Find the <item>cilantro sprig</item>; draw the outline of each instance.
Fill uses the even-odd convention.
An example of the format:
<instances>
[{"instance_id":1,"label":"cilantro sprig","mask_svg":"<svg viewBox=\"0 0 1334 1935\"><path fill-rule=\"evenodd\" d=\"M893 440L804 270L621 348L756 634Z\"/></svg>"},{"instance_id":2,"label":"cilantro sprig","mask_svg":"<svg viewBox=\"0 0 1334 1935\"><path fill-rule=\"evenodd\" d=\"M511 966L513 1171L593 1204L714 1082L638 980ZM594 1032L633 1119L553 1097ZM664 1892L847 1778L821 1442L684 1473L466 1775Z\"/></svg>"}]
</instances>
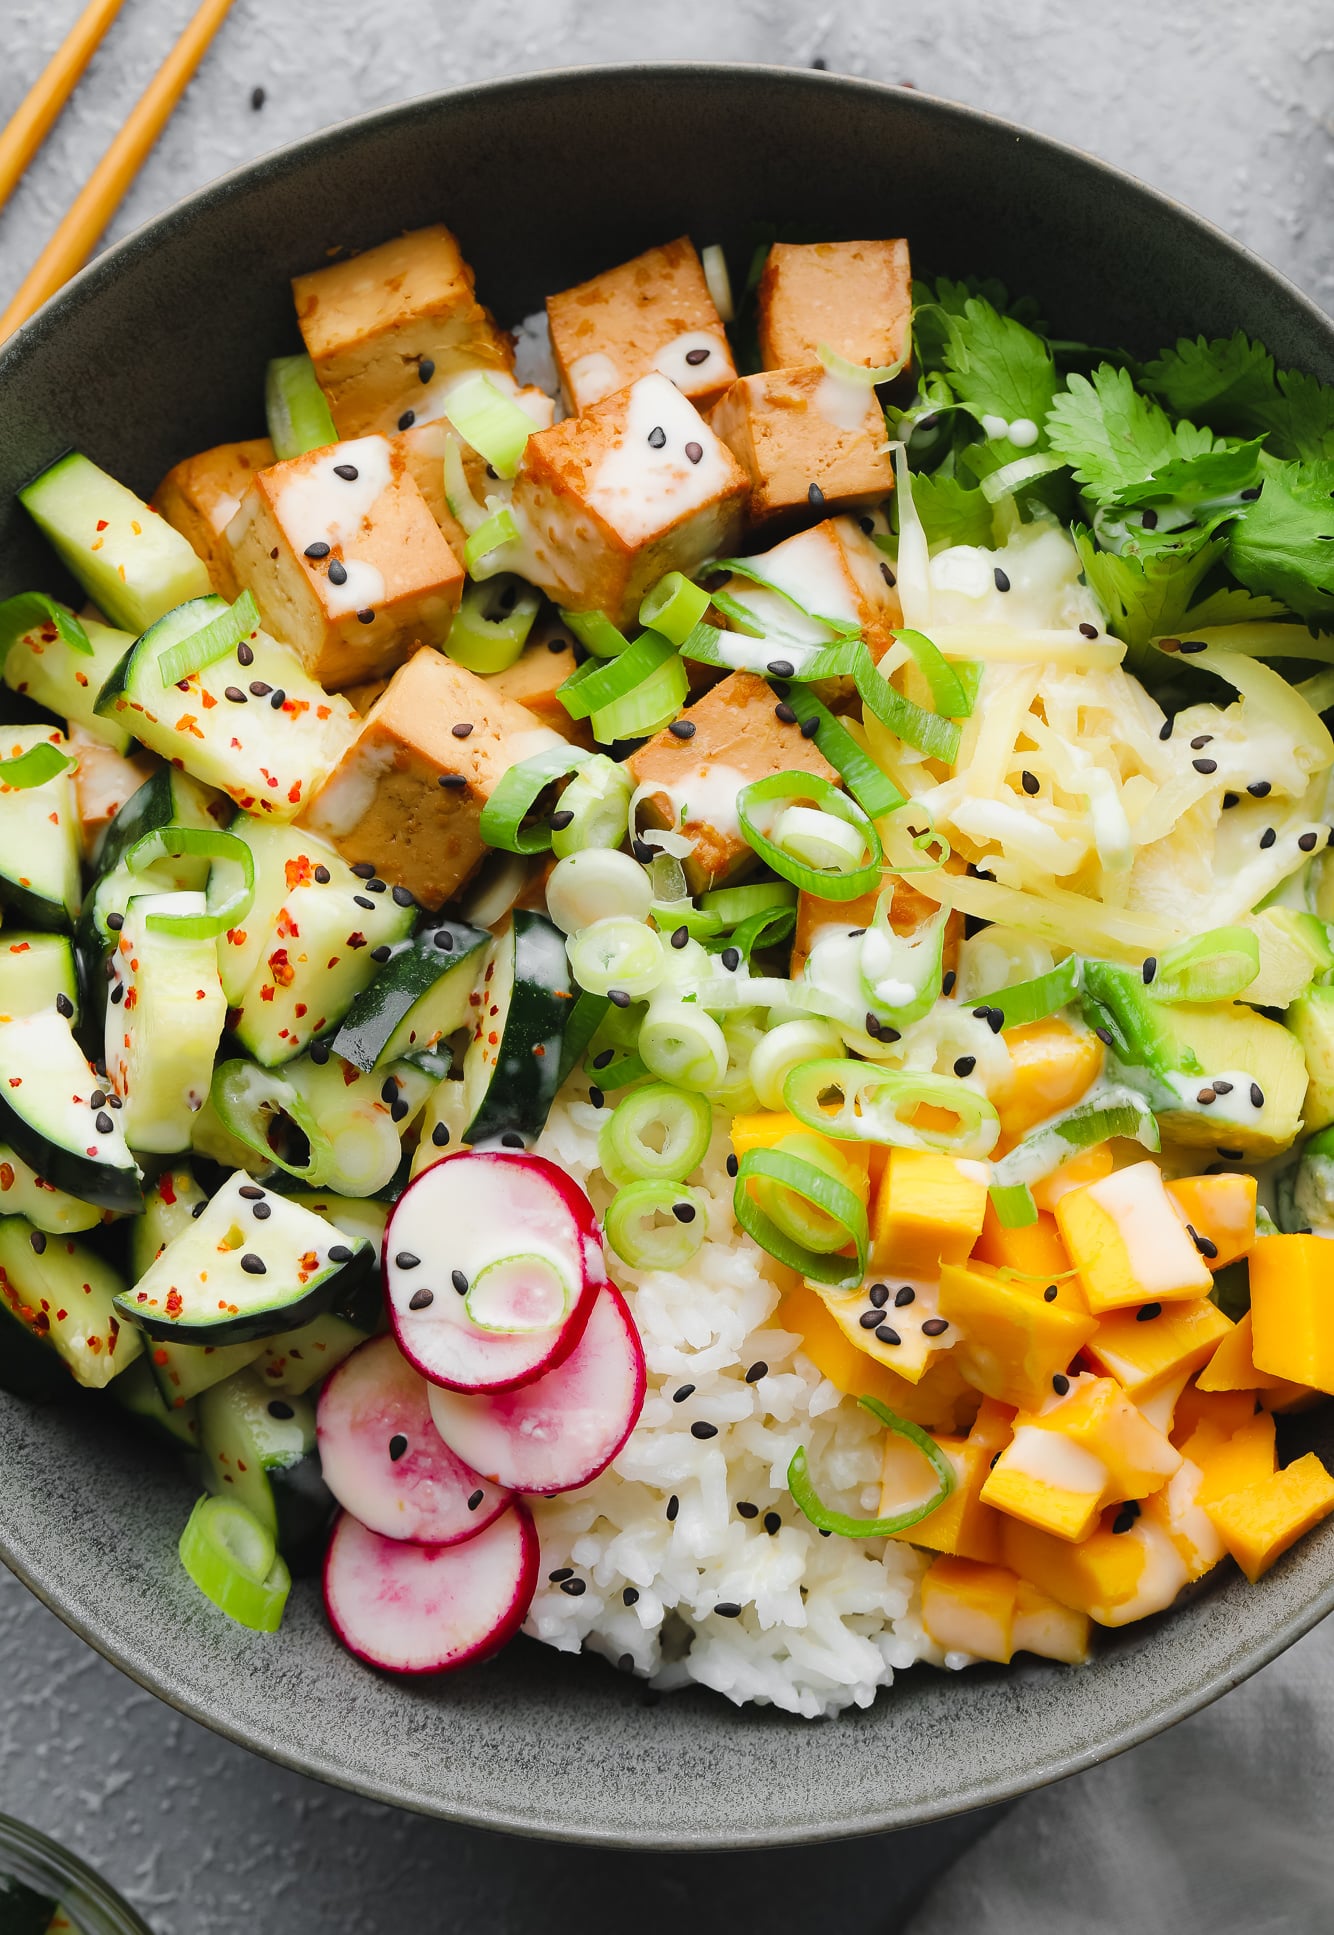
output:
<instances>
[{"instance_id":1,"label":"cilantro sprig","mask_svg":"<svg viewBox=\"0 0 1334 1935\"><path fill-rule=\"evenodd\" d=\"M1334 458L1334 391L1303 372L1276 369L1274 359L1264 347L1239 331L1230 339L1183 338L1143 366L1139 375L1143 387L1176 414L1203 422L1221 432L1246 437L1265 437L1269 451L1279 458L1314 461Z\"/></svg>"}]
</instances>

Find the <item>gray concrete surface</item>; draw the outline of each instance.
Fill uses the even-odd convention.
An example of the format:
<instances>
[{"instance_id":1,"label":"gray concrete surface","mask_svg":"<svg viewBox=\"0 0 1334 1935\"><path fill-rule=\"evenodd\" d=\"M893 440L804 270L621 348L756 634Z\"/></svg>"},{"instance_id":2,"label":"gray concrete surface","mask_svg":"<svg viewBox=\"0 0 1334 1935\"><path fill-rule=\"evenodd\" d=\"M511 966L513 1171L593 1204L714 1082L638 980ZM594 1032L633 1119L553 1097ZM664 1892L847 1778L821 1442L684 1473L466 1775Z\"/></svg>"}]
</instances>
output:
<instances>
[{"instance_id":1,"label":"gray concrete surface","mask_svg":"<svg viewBox=\"0 0 1334 1935\"><path fill-rule=\"evenodd\" d=\"M282 142L360 109L489 75L612 58L713 58L825 64L965 100L1086 147L1196 206L1334 307L1334 18L1322 0L1124 0L1113 10L1047 0L938 0L930 9L851 0L685 0L655 8L606 0L378 0L241 0L112 229L119 235L192 187ZM163 1935L405 1935L406 1931L518 1935L555 1925L654 1932L686 1918L696 1931L901 1927L919 1875L947 1862L955 1837L885 1842L787 1856L631 1857L519 1844L437 1825L360 1802L258 1761L179 1718L116 1674L0 1572L0 1807L52 1832L106 1871ZM109 42L0 223L0 299L7 297L191 10L192 0L129 0ZM941 1928L961 1926L989 1901L988 1930L1023 1929L1022 1897L1071 1865L1068 1826L1098 1810L1039 1795L1006 1820L972 1858ZM1221 1738L1207 1716L1129 1757L1105 1794L1110 1806L1162 1806L1218 1756ZM16 105L76 13L79 0L1 0L0 118ZM1324 1633L1313 1636L1240 1696L1259 1727L1272 1710L1286 1726L1330 1652ZM1184 1840L1171 1925L1182 1935L1194 1868L1207 1856ZM1108 1935L1134 1924L1116 1911L1117 1860L1109 1861L1098 1882ZM1314 1931L1301 1912L1262 1925ZM1213 1930L1261 1925L1215 1912Z\"/></svg>"}]
</instances>

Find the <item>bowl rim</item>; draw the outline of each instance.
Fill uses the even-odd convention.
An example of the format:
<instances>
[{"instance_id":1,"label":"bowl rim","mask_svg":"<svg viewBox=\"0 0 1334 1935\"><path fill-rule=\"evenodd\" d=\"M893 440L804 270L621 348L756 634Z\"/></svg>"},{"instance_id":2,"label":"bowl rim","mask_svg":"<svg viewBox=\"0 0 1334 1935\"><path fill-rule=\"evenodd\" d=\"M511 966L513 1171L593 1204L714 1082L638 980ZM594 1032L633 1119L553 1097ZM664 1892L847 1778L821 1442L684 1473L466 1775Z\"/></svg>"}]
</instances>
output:
<instances>
[{"instance_id":1,"label":"bowl rim","mask_svg":"<svg viewBox=\"0 0 1334 1935\"><path fill-rule=\"evenodd\" d=\"M62 1911L75 1918L82 1935L152 1935L147 1925L127 1901L81 1857L44 1832L12 1816L0 1813L0 1865L9 1857L19 1862L24 1870L18 1878L54 1891Z\"/></svg>"},{"instance_id":2,"label":"bowl rim","mask_svg":"<svg viewBox=\"0 0 1334 1935\"><path fill-rule=\"evenodd\" d=\"M0 382L20 376L27 349L61 330L70 317L94 302L125 266L255 181L283 173L377 130L450 111L456 101L503 102L526 89L542 99L576 83L613 87L619 82L766 81L790 87L895 99L911 113L974 126L1038 148L1060 164L1102 176L1123 198L1129 191L1144 207L1170 214L1274 287L1334 344L1334 318L1285 274L1192 207L1100 157L980 108L891 82L770 63L679 60L582 63L503 75L417 95L330 124L230 169L159 211L103 250L0 346ZM1334 1576L1317 1594L1275 1624L1239 1663L1218 1668L1184 1693L1160 1701L1088 1748L1047 1759L1040 1771L967 1786L928 1802L874 1806L808 1827L776 1824L745 1831L703 1825L692 1830L689 1846L699 1849L757 1849L832 1841L907 1829L1017 1799L1118 1755L1201 1710L1265 1667L1334 1610ZM60 1583L14 1547L0 1511L0 1561L73 1632L145 1690L209 1730L286 1768L369 1799L468 1826L581 1845L615 1848L680 1848L680 1835L651 1830L600 1830L558 1818L489 1805L445 1806L378 1775L357 1775L326 1758L306 1756L208 1709L204 1702L151 1669L127 1646L102 1638L91 1622L63 1603Z\"/></svg>"}]
</instances>

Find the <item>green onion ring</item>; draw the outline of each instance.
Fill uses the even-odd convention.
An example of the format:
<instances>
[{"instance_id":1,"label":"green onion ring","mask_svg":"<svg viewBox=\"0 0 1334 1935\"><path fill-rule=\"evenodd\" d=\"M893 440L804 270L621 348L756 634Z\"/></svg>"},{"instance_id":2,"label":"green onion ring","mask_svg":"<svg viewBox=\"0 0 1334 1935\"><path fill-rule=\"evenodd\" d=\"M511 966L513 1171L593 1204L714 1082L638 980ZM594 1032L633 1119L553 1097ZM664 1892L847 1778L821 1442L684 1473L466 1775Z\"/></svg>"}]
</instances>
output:
<instances>
[{"instance_id":1,"label":"green onion ring","mask_svg":"<svg viewBox=\"0 0 1334 1935\"><path fill-rule=\"evenodd\" d=\"M13 644L26 633L49 624L54 627L60 640L70 649L83 655L92 656L93 649L84 626L78 618L45 593L28 592L16 595L0 603L0 665Z\"/></svg>"},{"instance_id":2,"label":"green onion ring","mask_svg":"<svg viewBox=\"0 0 1334 1935\"><path fill-rule=\"evenodd\" d=\"M629 693L655 670L674 655L674 648L669 641L652 631L646 631L628 643L616 657L602 661L590 659L568 676L557 689L556 695L572 718L583 719Z\"/></svg>"},{"instance_id":3,"label":"green onion ring","mask_svg":"<svg viewBox=\"0 0 1334 1935\"><path fill-rule=\"evenodd\" d=\"M242 640L256 631L261 623L259 610L250 591L246 589L228 609L164 652L157 662L158 675L164 688L182 681L232 652Z\"/></svg>"},{"instance_id":4,"label":"green onion ring","mask_svg":"<svg viewBox=\"0 0 1334 1935\"><path fill-rule=\"evenodd\" d=\"M185 938L208 939L224 934L246 916L252 904L255 890L255 865L252 850L240 838L221 829L184 827L175 824L154 829L140 838L122 856L132 873L143 874L160 860L194 856L239 868L240 886L221 903L201 914L150 913L146 918L147 930L175 934Z\"/></svg>"},{"instance_id":5,"label":"green onion ring","mask_svg":"<svg viewBox=\"0 0 1334 1935\"><path fill-rule=\"evenodd\" d=\"M678 1271L699 1251L707 1231L708 1199L704 1192L670 1180L639 1180L618 1189L604 1216L604 1229L610 1247L633 1268ZM644 1220L660 1213L671 1221L646 1229ZM677 1206L690 1212L684 1220L676 1214Z\"/></svg>"},{"instance_id":6,"label":"green onion ring","mask_svg":"<svg viewBox=\"0 0 1334 1935\"><path fill-rule=\"evenodd\" d=\"M738 1165L733 1202L735 1220L761 1247L781 1262L816 1281L848 1288L860 1282L865 1275L870 1236L866 1208L851 1189L804 1159L776 1149L758 1148L746 1152ZM842 1226L856 1253L854 1257L813 1250L792 1240L780 1230L749 1193L748 1180L763 1176L803 1197Z\"/></svg>"},{"instance_id":7,"label":"green onion ring","mask_svg":"<svg viewBox=\"0 0 1334 1935\"><path fill-rule=\"evenodd\" d=\"M551 849L552 831L549 820L525 828L524 822L542 793L557 780L570 776L595 756L583 748L564 744L547 748L508 768L483 807L478 828L482 840L491 848L528 856Z\"/></svg>"},{"instance_id":8,"label":"green onion ring","mask_svg":"<svg viewBox=\"0 0 1334 1935\"><path fill-rule=\"evenodd\" d=\"M791 1071L782 1085L785 1107L806 1126L832 1138L931 1149L967 1159L987 1157L1001 1132L997 1112L987 1097L958 1078L910 1070L897 1070L850 1059L829 1058L807 1062ZM900 1119L900 1109L933 1106L957 1114L960 1126L952 1131L916 1127ZM841 1104L831 1111L820 1098L833 1090L842 1096Z\"/></svg>"},{"instance_id":9,"label":"green onion ring","mask_svg":"<svg viewBox=\"0 0 1334 1935\"><path fill-rule=\"evenodd\" d=\"M751 848L780 876L821 899L834 901L855 899L879 886L884 851L872 820L824 777L791 770L774 774L743 787L737 798L737 813L742 832ZM869 855L865 863L844 873L825 873L795 860L756 827L751 813L755 805L777 800L807 800L860 831Z\"/></svg>"},{"instance_id":10,"label":"green onion ring","mask_svg":"<svg viewBox=\"0 0 1334 1935\"><path fill-rule=\"evenodd\" d=\"M948 1499L956 1486L955 1470L945 1453L921 1427L897 1415L877 1399L865 1395L857 1402L891 1432L910 1440L922 1453L939 1481L937 1491L922 1504L892 1517L863 1519L832 1510L821 1502L810 1478L806 1450L800 1446L789 1463L788 1491L805 1517L820 1530L855 1538L895 1535L912 1527L935 1511Z\"/></svg>"},{"instance_id":11,"label":"green onion ring","mask_svg":"<svg viewBox=\"0 0 1334 1935\"><path fill-rule=\"evenodd\" d=\"M44 741L10 758L0 761L0 790L29 790L45 784L73 767L77 763L73 757L62 753L50 741Z\"/></svg>"}]
</instances>

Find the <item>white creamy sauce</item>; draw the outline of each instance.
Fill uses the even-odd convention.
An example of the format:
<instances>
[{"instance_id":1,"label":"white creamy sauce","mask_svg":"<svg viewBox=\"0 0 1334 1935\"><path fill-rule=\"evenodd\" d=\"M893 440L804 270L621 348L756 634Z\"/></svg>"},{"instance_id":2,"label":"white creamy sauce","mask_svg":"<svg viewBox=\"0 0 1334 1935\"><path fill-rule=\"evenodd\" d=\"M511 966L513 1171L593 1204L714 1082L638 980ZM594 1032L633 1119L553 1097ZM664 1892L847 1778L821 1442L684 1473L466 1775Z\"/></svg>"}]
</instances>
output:
<instances>
[{"instance_id":1,"label":"white creamy sauce","mask_svg":"<svg viewBox=\"0 0 1334 1935\"><path fill-rule=\"evenodd\" d=\"M414 424L418 425L448 417L450 397L459 386L481 374L495 389L525 412L539 429L549 428L555 416L555 402L539 387L523 386L506 370L489 366L453 366L436 375L431 383L423 388L419 399L414 399L413 410ZM390 428L395 430L399 427L396 421Z\"/></svg>"},{"instance_id":2,"label":"white creamy sauce","mask_svg":"<svg viewBox=\"0 0 1334 1935\"><path fill-rule=\"evenodd\" d=\"M1031 419L1022 417L1011 421L1008 427L1009 440L1019 449L1031 448L1037 441L1040 434L1038 425Z\"/></svg>"},{"instance_id":3,"label":"white creamy sauce","mask_svg":"<svg viewBox=\"0 0 1334 1935\"><path fill-rule=\"evenodd\" d=\"M859 430L866 425L873 397L871 385L826 370L812 397L812 406L817 414L833 428L848 432Z\"/></svg>"},{"instance_id":4,"label":"white creamy sauce","mask_svg":"<svg viewBox=\"0 0 1334 1935\"><path fill-rule=\"evenodd\" d=\"M374 566L357 558L352 550L392 479L390 448L385 437L374 435L334 445L292 476L280 491L275 504L276 517L297 553L303 553L310 544L320 541L340 550L347 581L337 586L329 576L327 562L316 567L323 580L322 599L326 613L331 619L374 606L384 598L384 577ZM357 475L350 479L336 475L337 467L353 467Z\"/></svg>"},{"instance_id":5,"label":"white creamy sauce","mask_svg":"<svg viewBox=\"0 0 1334 1935\"><path fill-rule=\"evenodd\" d=\"M1251 1102L1250 1091L1254 1077L1249 1071L1230 1069L1197 1076L1187 1075L1177 1070L1157 1078L1177 1096L1182 1107L1197 1115L1205 1111L1218 1122L1251 1127L1258 1121L1262 1111ZM1216 1100L1202 1105L1197 1098L1206 1090L1213 1090ZM1220 1081L1231 1084L1230 1088L1220 1093L1215 1085Z\"/></svg>"},{"instance_id":6,"label":"white creamy sauce","mask_svg":"<svg viewBox=\"0 0 1334 1935\"><path fill-rule=\"evenodd\" d=\"M578 409L601 400L622 386L621 372L610 356L600 351L594 351L577 358L569 367L569 385L572 400Z\"/></svg>"},{"instance_id":7,"label":"white creamy sauce","mask_svg":"<svg viewBox=\"0 0 1334 1935\"><path fill-rule=\"evenodd\" d=\"M1197 1575L1224 1556L1223 1542L1207 1511L1196 1500L1204 1477L1199 1467L1184 1459L1165 1487L1162 1496L1166 1511L1167 1528L1173 1539L1185 1541L1195 1555L1191 1570Z\"/></svg>"},{"instance_id":8,"label":"white creamy sauce","mask_svg":"<svg viewBox=\"0 0 1334 1935\"><path fill-rule=\"evenodd\" d=\"M738 794L748 782L746 775L729 765L706 762L671 781L654 780L649 789L654 795L666 797L671 804L673 826L678 828L685 822L710 826L726 839L740 833L736 805Z\"/></svg>"},{"instance_id":9,"label":"white creamy sauce","mask_svg":"<svg viewBox=\"0 0 1334 1935\"><path fill-rule=\"evenodd\" d=\"M232 521L240 507L241 500L239 496L229 494L221 497L214 504L208 520L211 528L215 534L221 534Z\"/></svg>"},{"instance_id":10,"label":"white creamy sauce","mask_svg":"<svg viewBox=\"0 0 1334 1935\"><path fill-rule=\"evenodd\" d=\"M793 675L800 673L823 647L817 644L805 644L779 637L756 638L737 632L725 631L719 635L716 648L721 662L734 670L746 670L764 674L772 663L789 665Z\"/></svg>"},{"instance_id":11,"label":"white creamy sauce","mask_svg":"<svg viewBox=\"0 0 1334 1935\"><path fill-rule=\"evenodd\" d=\"M641 379L630 388L624 426L618 443L603 458L589 481L585 501L625 542L635 545L656 537L717 500L735 481L732 456L670 379L656 373Z\"/></svg>"},{"instance_id":12,"label":"white creamy sauce","mask_svg":"<svg viewBox=\"0 0 1334 1935\"><path fill-rule=\"evenodd\" d=\"M334 839L350 834L371 809L380 780L393 764L394 754L390 746L371 746L363 743L345 761L340 769L319 793L309 815L311 823Z\"/></svg>"},{"instance_id":13,"label":"white creamy sauce","mask_svg":"<svg viewBox=\"0 0 1334 1935\"><path fill-rule=\"evenodd\" d=\"M862 611L835 524L828 520L807 531L801 532L750 560L758 574L806 611L854 625L861 624ZM761 587L750 585L746 590L733 586L734 594L747 602ZM791 620L799 617L790 605L785 607Z\"/></svg>"},{"instance_id":14,"label":"white creamy sauce","mask_svg":"<svg viewBox=\"0 0 1334 1935\"><path fill-rule=\"evenodd\" d=\"M998 440L1006 438L1009 433L1009 422L1004 417L994 413L985 413L980 419L980 426L985 436L990 440Z\"/></svg>"},{"instance_id":15,"label":"white creamy sauce","mask_svg":"<svg viewBox=\"0 0 1334 1935\"><path fill-rule=\"evenodd\" d=\"M1143 1290L1145 1300L1177 1295L1190 1287L1205 1295L1212 1286L1212 1277L1168 1197L1157 1164L1147 1161L1131 1165L1089 1186L1089 1197L1116 1225L1134 1279Z\"/></svg>"},{"instance_id":16,"label":"white creamy sauce","mask_svg":"<svg viewBox=\"0 0 1334 1935\"><path fill-rule=\"evenodd\" d=\"M1085 1447L1056 1430L1049 1430L1037 1425L1018 1425L999 1462L1000 1466L1041 1484L1082 1496L1100 1497L1109 1480L1109 1473L1103 1461Z\"/></svg>"},{"instance_id":17,"label":"white creamy sauce","mask_svg":"<svg viewBox=\"0 0 1334 1935\"><path fill-rule=\"evenodd\" d=\"M1070 630L1082 623L1093 624L1102 635L1102 613L1091 591L1078 583L1080 564L1073 543L1055 520L1040 520L1019 528L1005 544L993 550L976 546L948 546L931 557L927 567L932 621L938 624L981 624L1007 626L1026 631ZM994 577L998 568L1009 582L1009 591L1001 591Z\"/></svg>"},{"instance_id":18,"label":"white creamy sauce","mask_svg":"<svg viewBox=\"0 0 1334 1935\"><path fill-rule=\"evenodd\" d=\"M718 332L697 330L682 333L663 346L656 354L652 367L685 391L692 387L714 386L726 377L732 366L725 340ZM698 358L693 364L686 359L693 354ZM697 357L700 350L707 352L703 358Z\"/></svg>"},{"instance_id":19,"label":"white creamy sauce","mask_svg":"<svg viewBox=\"0 0 1334 1935\"><path fill-rule=\"evenodd\" d=\"M1169 1533L1155 1521L1141 1517L1129 1531L1119 1537L1135 1540L1143 1553L1143 1565L1135 1595L1114 1607L1100 1607L1097 1612L1114 1614L1105 1623L1119 1625L1129 1623L1169 1606L1188 1579L1188 1568Z\"/></svg>"},{"instance_id":20,"label":"white creamy sauce","mask_svg":"<svg viewBox=\"0 0 1334 1935\"><path fill-rule=\"evenodd\" d=\"M1143 1417L1165 1436L1169 1433L1176 1404L1191 1374L1183 1372L1149 1395L1138 1400L1136 1406ZM1108 1358L1109 1368L1115 1368Z\"/></svg>"}]
</instances>

